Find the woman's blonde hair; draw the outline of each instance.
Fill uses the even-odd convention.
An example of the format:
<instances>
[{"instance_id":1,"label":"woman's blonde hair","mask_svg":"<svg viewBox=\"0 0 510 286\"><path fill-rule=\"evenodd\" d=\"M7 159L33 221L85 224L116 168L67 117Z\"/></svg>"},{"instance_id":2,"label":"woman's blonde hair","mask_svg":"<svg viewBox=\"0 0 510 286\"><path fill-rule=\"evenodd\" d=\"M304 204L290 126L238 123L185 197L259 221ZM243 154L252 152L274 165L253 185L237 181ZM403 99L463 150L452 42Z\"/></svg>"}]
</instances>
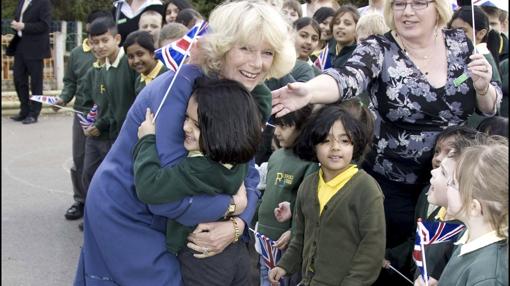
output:
<instances>
[{"instance_id":1,"label":"woman's blonde hair","mask_svg":"<svg viewBox=\"0 0 510 286\"><path fill-rule=\"evenodd\" d=\"M456 169L455 176L458 182L458 186L462 203L462 207L459 212L466 213L474 198L480 202L483 214L487 217L491 225L500 237L508 237L507 229L508 225L508 159L509 157L508 140L501 136L491 136L481 145L477 145L468 147L463 151Z\"/></svg>"},{"instance_id":2,"label":"woman's blonde hair","mask_svg":"<svg viewBox=\"0 0 510 286\"><path fill-rule=\"evenodd\" d=\"M450 5L447 0L435 0L428 5L435 4L436 11L437 15L437 21L436 26L441 28L447 25L452 15L452 10ZM387 26L392 30L396 29L394 18L394 13L392 8L392 4L395 0L386 0L384 4L384 16Z\"/></svg>"},{"instance_id":3,"label":"woman's blonde hair","mask_svg":"<svg viewBox=\"0 0 510 286\"><path fill-rule=\"evenodd\" d=\"M274 56L273 61L266 78L279 78L289 73L295 65L296 55L293 38L291 33L292 29L287 22L279 12L268 4L262 1L240 1L225 3L214 9L210 15L208 32L204 37L204 41L200 46L203 52L202 62L201 66L206 74L215 73L219 73L225 61L226 54L230 50L237 44L241 45L265 41L271 46L274 51Z\"/></svg>"}]
</instances>

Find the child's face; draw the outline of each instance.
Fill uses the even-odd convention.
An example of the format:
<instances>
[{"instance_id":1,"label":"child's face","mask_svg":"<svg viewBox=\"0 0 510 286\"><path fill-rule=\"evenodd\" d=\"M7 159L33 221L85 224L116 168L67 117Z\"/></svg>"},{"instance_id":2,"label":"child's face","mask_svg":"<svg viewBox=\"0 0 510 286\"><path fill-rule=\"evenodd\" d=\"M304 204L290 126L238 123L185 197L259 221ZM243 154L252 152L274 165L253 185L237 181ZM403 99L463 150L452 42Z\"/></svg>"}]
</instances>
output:
<instances>
[{"instance_id":1,"label":"child's face","mask_svg":"<svg viewBox=\"0 0 510 286\"><path fill-rule=\"evenodd\" d=\"M318 160L321 164L321 168L325 176L329 180L335 177L349 167L352 160L354 147L345 130L342 122L338 120L333 125L328 136L323 142L316 145L316 153Z\"/></svg>"},{"instance_id":2,"label":"child's face","mask_svg":"<svg viewBox=\"0 0 510 286\"><path fill-rule=\"evenodd\" d=\"M95 48L96 53L99 58L105 58L113 56L117 52L119 48L118 46L120 42L120 34L116 34L114 37L110 32L108 32L101 35L93 36L90 37L91 43Z\"/></svg>"},{"instance_id":3,"label":"child's face","mask_svg":"<svg viewBox=\"0 0 510 286\"><path fill-rule=\"evenodd\" d=\"M189 100L186 112L186 117L184 123L183 128L185 135L184 146L187 151L200 151L199 143L200 133L197 110L198 105L193 95Z\"/></svg>"},{"instance_id":4,"label":"child's face","mask_svg":"<svg viewBox=\"0 0 510 286\"><path fill-rule=\"evenodd\" d=\"M295 43L296 53L298 54L298 58L303 60L307 60L312 52L318 48L319 42L319 34L311 25L307 25L299 30L295 39Z\"/></svg>"},{"instance_id":5,"label":"child's face","mask_svg":"<svg viewBox=\"0 0 510 286\"><path fill-rule=\"evenodd\" d=\"M352 13L347 12L338 16L334 19L334 23L332 27L332 34L334 38L340 46L345 46L352 45L356 40L356 33L355 29L356 27L356 23L354 19Z\"/></svg>"},{"instance_id":6,"label":"child's face","mask_svg":"<svg viewBox=\"0 0 510 286\"><path fill-rule=\"evenodd\" d=\"M333 19L333 17L331 16L327 18L324 21L319 24L321 31L321 39L324 41L330 40L332 36L330 28L330 24Z\"/></svg>"},{"instance_id":7,"label":"child's face","mask_svg":"<svg viewBox=\"0 0 510 286\"><path fill-rule=\"evenodd\" d=\"M157 15L151 14L142 15L139 21L139 30L145 31L149 32L152 36L156 44L159 38L159 34L161 29L162 21L162 16L158 14Z\"/></svg>"},{"instance_id":8,"label":"child's face","mask_svg":"<svg viewBox=\"0 0 510 286\"><path fill-rule=\"evenodd\" d=\"M279 145L283 148L291 148L293 145L299 133L297 131L295 127L295 125L291 126L276 125L275 129L274 134L279 143Z\"/></svg>"},{"instance_id":9,"label":"child's face","mask_svg":"<svg viewBox=\"0 0 510 286\"><path fill-rule=\"evenodd\" d=\"M178 7L175 4L171 3L167 6L167 8L165 12L166 16L165 17L166 23L175 22L177 16L180 11Z\"/></svg>"},{"instance_id":10,"label":"child's face","mask_svg":"<svg viewBox=\"0 0 510 286\"><path fill-rule=\"evenodd\" d=\"M297 11L289 7L283 7L281 11L282 11L282 13L286 18L290 24L291 24L299 18Z\"/></svg>"},{"instance_id":11,"label":"child's face","mask_svg":"<svg viewBox=\"0 0 510 286\"><path fill-rule=\"evenodd\" d=\"M427 199L429 203L445 207L448 207L447 191L448 185L453 179L453 173L456 167L456 161L452 158L446 158L441 162L439 167L434 169L431 171L432 177L430 180L430 185L431 185L427 194Z\"/></svg>"},{"instance_id":12,"label":"child's face","mask_svg":"<svg viewBox=\"0 0 510 286\"><path fill-rule=\"evenodd\" d=\"M439 167L443 159L445 159L452 150L451 144L453 144L455 140L455 136L451 136L453 137L448 137L441 140L437 142L435 147L434 154L432 160L432 169L435 169Z\"/></svg>"},{"instance_id":13,"label":"child's face","mask_svg":"<svg viewBox=\"0 0 510 286\"><path fill-rule=\"evenodd\" d=\"M135 43L128 47L126 52L127 54L128 62L129 66L137 72L146 75L150 73L157 63L152 52L142 47L137 43Z\"/></svg>"}]
</instances>

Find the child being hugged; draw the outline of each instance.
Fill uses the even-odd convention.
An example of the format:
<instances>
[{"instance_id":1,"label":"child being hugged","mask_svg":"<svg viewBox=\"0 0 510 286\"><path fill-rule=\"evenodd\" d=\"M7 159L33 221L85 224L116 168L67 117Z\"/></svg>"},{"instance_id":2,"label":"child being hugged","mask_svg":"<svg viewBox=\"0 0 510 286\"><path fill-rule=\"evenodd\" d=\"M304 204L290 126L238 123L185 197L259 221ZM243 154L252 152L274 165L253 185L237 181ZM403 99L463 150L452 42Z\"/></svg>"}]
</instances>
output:
<instances>
[{"instance_id":1,"label":"child being hugged","mask_svg":"<svg viewBox=\"0 0 510 286\"><path fill-rule=\"evenodd\" d=\"M312 111L312 105L307 105L301 109L278 118L275 118L273 123L276 127L274 133L276 139L281 147L272 154L268 161L266 185L262 200L258 210L258 221L256 229L260 233L277 242L275 246L282 250L286 249L291 237L291 221L280 222L274 215L274 210L282 204L290 204L291 209L294 205L298 188L306 176L318 170L318 164L314 162L306 161L299 158L293 150L294 144L308 118ZM267 274L270 269L266 266L262 257L260 259L260 285L269 285Z\"/></svg>"},{"instance_id":2,"label":"child being hugged","mask_svg":"<svg viewBox=\"0 0 510 286\"><path fill-rule=\"evenodd\" d=\"M135 70L139 74L135 81L135 93L137 94L148 84L155 78L168 70L159 60L154 57L155 47L153 37L146 31L137 31L130 33L124 42L123 46L128 58L128 63L131 69Z\"/></svg>"},{"instance_id":3,"label":"child being hugged","mask_svg":"<svg viewBox=\"0 0 510 286\"><path fill-rule=\"evenodd\" d=\"M378 276L384 256L385 246L385 224L382 192L376 181L353 163L360 159L370 138L363 123L353 118L346 109L336 105L331 105L323 108L313 117L303 131L296 143L296 153L304 160L319 162L321 166L319 171L305 178L299 188L294 209L292 238L289 247L275 268L270 271L269 278L273 285L277 285L280 278L289 273L294 273L301 270L303 278L302 285L371 285Z\"/></svg>"},{"instance_id":4,"label":"child being hugged","mask_svg":"<svg viewBox=\"0 0 510 286\"><path fill-rule=\"evenodd\" d=\"M468 229L459 240L460 246L454 251L439 280L437 285L508 285L508 150L508 140L500 136L491 136L490 140L483 144L466 148L460 158L454 174L454 178L449 184L447 191L448 207L447 212L464 223Z\"/></svg>"}]
</instances>

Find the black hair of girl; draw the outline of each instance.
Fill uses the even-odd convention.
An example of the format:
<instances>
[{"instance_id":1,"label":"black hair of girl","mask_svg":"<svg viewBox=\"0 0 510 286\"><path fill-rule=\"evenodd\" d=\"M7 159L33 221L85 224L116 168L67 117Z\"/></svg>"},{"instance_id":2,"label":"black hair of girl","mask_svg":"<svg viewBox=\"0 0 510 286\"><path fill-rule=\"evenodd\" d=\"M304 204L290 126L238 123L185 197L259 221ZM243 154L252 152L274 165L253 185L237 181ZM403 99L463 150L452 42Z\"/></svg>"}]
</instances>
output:
<instances>
[{"instance_id":1,"label":"black hair of girl","mask_svg":"<svg viewBox=\"0 0 510 286\"><path fill-rule=\"evenodd\" d=\"M330 28L332 32L333 30L333 26L336 24L335 19L345 14L346 13L350 13L352 16L355 23L356 25L360 17L360 15L357 7L351 4L343 4L345 5L341 5L339 9L337 10L336 11L331 22L330 23Z\"/></svg>"},{"instance_id":2,"label":"black hair of girl","mask_svg":"<svg viewBox=\"0 0 510 286\"><path fill-rule=\"evenodd\" d=\"M192 28L196 23L197 19L203 19L203 18L200 13L195 10L191 8L188 8L181 10L178 14L175 20L175 22L180 23L187 27L188 28Z\"/></svg>"},{"instance_id":3,"label":"black hair of girl","mask_svg":"<svg viewBox=\"0 0 510 286\"><path fill-rule=\"evenodd\" d=\"M491 53L498 67L499 65L499 52L500 40L499 33L494 30L490 29L489 19L486 13L478 6L474 6L475 27L471 27L477 32L484 29L488 32L481 41L487 43L487 48ZM448 26L450 29L452 22L456 19L460 19L465 22L472 26L472 13L471 6L462 6L456 10L452 16ZM474 42L473 45L477 45Z\"/></svg>"},{"instance_id":4,"label":"black hair of girl","mask_svg":"<svg viewBox=\"0 0 510 286\"><path fill-rule=\"evenodd\" d=\"M312 18L308 17L301 17L303 18L298 18L297 20L293 22L293 28L297 31L298 31L304 27L311 25L314 30L316 31L319 36L319 40L321 33L319 23Z\"/></svg>"},{"instance_id":5,"label":"black hair of girl","mask_svg":"<svg viewBox=\"0 0 510 286\"><path fill-rule=\"evenodd\" d=\"M457 125L455 126L450 126L445 129L439 133L436 139L436 146L438 142L440 142L451 137L461 137L466 139L469 140L475 139L476 135L477 135L478 131L470 127L466 126L461 126Z\"/></svg>"},{"instance_id":6,"label":"black hair of girl","mask_svg":"<svg viewBox=\"0 0 510 286\"><path fill-rule=\"evenodd\" d=\"M128 48L129 47L134 44L139 44L142 48L147 49L150 53L154 53L155 48L154 41L154 40L151 34L147 31L144 31L139 30L132 32L127 36L125 42L124 40L123 46L126 53Z\"/></svg>"},{"instance_id":7,"label":"black hair of girl","mask_svg":"<svg viewBox=\"0 0 510 286\"><path fill-rule=\"evenodd\" d=\"M117 28L117 27L112 16L111 15L109 16L96 18L96 19L91 22L89 29L89 35L92 36L97 36L102 35L109 32L112 36L114 36L118 33Z\"/></svg>"},{"instance_id":8,"label":"black hair of girl","mask_svg":"<svg viewBox=\"0 0 510 286\"><path fill-rule=\"evenodd\" d=\"M332 17L334 16L335 12L335 11L333 8L329 7L321 7L313 14L312 18L318 22L319 23L320 23L324 22L327 18Z\"/></svg>"},{"instance_id":9,"label":"black hair of girl","mask_svg":"<svg viewBox=\"0 0 510 286\"><path fill-rule=\"evenodd\" d=\"M308 161L319 162L316 153L316 145L324 142L329 135L332 127L336 121L341 121L349 139L353 145L353 161L357 161L362 158L365 148L369 141L362 123L354 118L350 113L343 108L337 105L326 105L312 115L308 122L303 128L295 143L294 149L294 153L304 160Z\"/></svg>"},{"instance_id":10,"label":"black hair of girl","mask_svg":"<svg viewBox=\"0 0 510 286\"><path fill-rule=\"evenodd\" d=\"M499 116L494 116L485 119L481 121L477 127L477 131L483 132L489 135L499 135L508 138L509 136L509 130L508 118L503 117Z\"/></svg>"},{"instance_id":11,"label":"black hair of girl","mask_svg":"<svg viewBox=\"0 0 510 286\"><path fill-rule=\"evenodd\" d=\"M199 145L201 150L205 156L214 161L223 163L236 164L245 163L253 158L260 144L262 134L259 114L257 106L251 94L243 85L236 81L225 79L211 79L203 77L195 81L194 90L192 96L197 103L198 122L200 131Z\"/></svg>"},{"instance_id":12,"label":"black hair of girl","mask_svg":"<svg viewBox=\"0 0 510 286\"><path fill-rule=\"evenodd\" d=\"M189 8L193 8L192 4L185 0L169 0L164 4L163 15L163 20L165 18L166 12L169 4L174 4L179 10L179 12L185 9ZM164 23L166 23L166 21L164 20Z\"/></svg>"}]
</instances>

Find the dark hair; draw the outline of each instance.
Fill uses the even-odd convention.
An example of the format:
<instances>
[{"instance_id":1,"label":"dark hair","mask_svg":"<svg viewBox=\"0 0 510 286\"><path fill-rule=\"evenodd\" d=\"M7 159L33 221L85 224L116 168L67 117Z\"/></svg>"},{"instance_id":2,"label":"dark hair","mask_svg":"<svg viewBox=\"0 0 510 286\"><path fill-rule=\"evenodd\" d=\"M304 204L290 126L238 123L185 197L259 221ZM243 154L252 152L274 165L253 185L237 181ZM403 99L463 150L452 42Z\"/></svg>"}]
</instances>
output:
<instances>
[{"instance_id":1,"label":"dark hair","mask_svg":"<svg viewBox=\"0 0 510 286\"><path fill-rule=\"evenodd\" d=\"M306 122L308 118L311 114L313 109L311 104L309 104L297 110L287 114L284 116L275 118L272 120L274 125L285 126L295 126L296 129L301 130L301 129Z\"/></svg>"},{"instance_id":2,"label":"dark hair","mask_svg":"<svg viewBox=\"0 0 510 286\"><path fill-rule=\"evenodd\" d=\"M295 143L294 149L294 153L304 160L318 162L316 151L316 145L322 143L328 136L332 127L336 121L341 121L349 139L350 139L353 145L353 161L358 161L362 156L369 139L366 135L364 128L360 121L354 118L343 108L337 105L326 105L312 115L308 123L303 128Z\"/></svg>"},{"instance_id":3,"label":"dark hair","mask_svg":"<svg viewBox=\"0 0 510 286\"><path fill-rule=\"evenodd\" d=\"M312 18L308 17L302 17L293 22L293 26L296 31L298 31L304 27L311 25L314 30L318 33L319 37L320 40L320 37L321 33L319 23Z\"/></svg>"},{"instance_id":4,"label":"dark hair","mask_svg":"<svg viewBox=\"0 0 510 286\"><path fill-rule=\"evenodd\" d=\"M111 11L99 10L92 10L87 16L86 20L86 24L91 24L95 19L103 17L107 17L111 16Z\"/></svg>"},{"instance_id":5,"label":"dark hair","mask_svg":"<svg viewBox=\"0 0 510 286\"><path fill-rule=\"evenodd\" d=\"M202 15L198 12L195 10L191 8L187 8L180 11L177 16L175 22L180 23L187 27L188 29L191 28L195 25L197 19L203 19Z\"/></svg>"},{"instance_id":6,"label":"dark hair","mask_svg":"<svg viewBox=\"0 0 510 286\"><path fill-rule=\"evenodd\" d=\"M450 126L445 129L439 133L436 139L433 150L435 150L439 142L443 141L449 138L454 137L455 139L453 143L450 148L454 149L456 154L460 154L460 153L465 147L469 145L469 142L473 140L478 137L480 132L468 126L463 126L458 125L454 126Z\"/></svg>"},{"instance_id":7,"label":"dark hair","mask_svg":"<svg viewBox=\"0 0 510 286\"><path fill-rule=\"evenodd\" d=\"M486 34L481 41L487 43L487 47L494 59L497 65L499 62L499 54L500 38L498 32L490 29L489 20L487 14L478 6L474 6L475 27L472 26L472 11L471 6L462 6L455 11L450 20L448 26L450 29L452 24L455 19L460 19L471 26L476 32L486 29ZM476 39L473 39L473 45L476 45Z\"/></svg>"},{"instance_id":8,"label":"dark hair","mask_svg":"<svg viewBox=\"0 0 510 286\"><path fill-rule=\"evenodd\" d=\"M367 138L367 143L363 150L362 156L357 160L359 164L364 159L364 155L368 153L372 146L372 142L374 134L374 129L375 121L373 115L366 105L363 104L362 101L357 98L353 98L346 100L342 101L339 105L340 108L344 109L353 117L357 120L363 125L363 129Z\"/></svg>"},{"instance_id":9,"label":"dark hair","mask_svg":"<svg viewBox=\"0 0 510 286\"><path fill-rule=\"evenodd\" d=\"M508 132L509 134L508 125L508 118L503 117L499 116L493 116L495 117L490 117L485 119L480 122L476 129L481 132L483 132L489 135L499 135L508 138Z\"/></svg>"},{"instance_id":10,"label":"dark hair","mask_svg":"<svg viewBox=\"0 0 510 286\"><path fill-rule=\"evenodd\" d=\"M312 18L318 22L319 23L320 23L324 22L327 18L332 17L335 15L335 11L333 8L327 7L321 7L313 14Z\"/></svg>"},{"instance_id":11,"label":"dark hair","mask_svg":"<svg viewBox=\"0 0 510 286\"><path fill-rule=\"evenodd\" d=\"M336 11L333 17L333 19L330 23L330 28L332 32L333 30L333 26L336 24L335 21L336 18L343 15L343 14L350 13L352 16L356 25L360 17L357 7L351 4L344 4Z\"/></svg>"},{"instance_id":12,"label":"dark hair","mask_svg":"<svg viewBox=\"0 0 510 286\"><path fill-rule=\"evenodd\" d=\"M209 79L203 76L195 82L193 94L198 106L198 121L200 132L199 144L202 152L210 159L219 162L233 164L246 163L254 157L260 143L261 137L261 128L259 115L257 107L253 98L243 85L236 81L225 79Z\"/></svg>"},{"instance_id":13,"label":"dark hair","mask_svg":"<svg viewBox=\"0 0 510 286\"><path fill-rule=\"evenodd\" d=\"M193 7L188 1L184 0L169 0L164 4L163 15L164 23L166 23L166 17L165 17L167 9L169 5L170 4L174 4L179 10L179 12L185 9L189 8L193 8Z\"/></svg>"},{"instance_id":14,"label":"dark hair","mask_svg":"<svg viewBox=\"0 0 510 286\"><path fill-rule=\"evenodd\" d=\"M289 8L295 10L298 14L298 18L301 18L303 13L302 12L301 4L296 0L287 0L283 3L282 8Z\"/></svg>"},{"instance_id":15,"label":"dark hair","mask_svg":"<svg viewBox=\"0 0 510 286\"><path fill-rule=\"evenodd\" d=\"M101 17L94 20L92 22L90 25L89 31L89 35L92 36L97 36L102 35L109 32L113 36L114 36L118 33L117 28L117 27L112 16L107 16L105 17Z\"/></svg>"},{"instance_id":16,"label":"dark hair","mask_svg":"<svg viewBox=\"0 0 510 286\"><path fill-rule=\"evenodd\" d=\"M128 47L134 44L138 44L143 48L147 50L151 53L154 53L155 48L153 36L148 32L146 31L136 30L138 31L131 32L126 38L126 39L123 44L124 51L127 53L127 51Z\"/></svg>"}]
</instances>

